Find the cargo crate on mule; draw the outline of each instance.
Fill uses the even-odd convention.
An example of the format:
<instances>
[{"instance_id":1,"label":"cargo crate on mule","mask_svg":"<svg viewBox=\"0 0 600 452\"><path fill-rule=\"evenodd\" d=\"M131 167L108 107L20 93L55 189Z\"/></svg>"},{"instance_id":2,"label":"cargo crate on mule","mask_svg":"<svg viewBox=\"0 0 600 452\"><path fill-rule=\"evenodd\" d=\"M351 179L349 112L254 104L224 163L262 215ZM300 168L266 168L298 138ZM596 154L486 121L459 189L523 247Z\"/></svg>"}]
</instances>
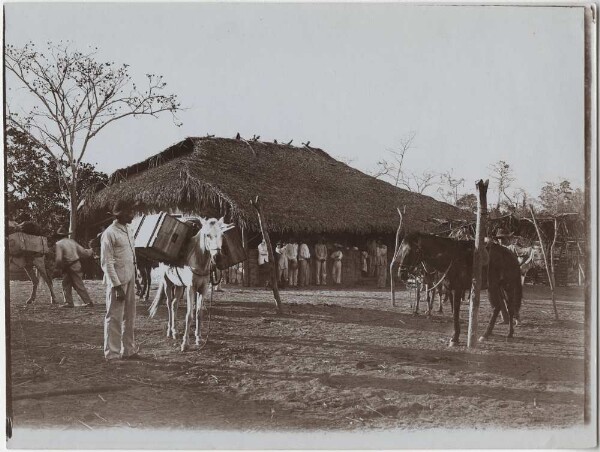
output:
<instances>
[{"instance_id":1,"label":"cargo crate on mule","mask_svg":"<svg viewBox=\"0 0 600 452\"><path fill-rule=\"evenodd\" d=\"M46 237L27 234L22 232L16 232L8 235L8 247L9 255L14 256L42 256L48 253L49 251Z\"/></svg>"},{"instance_id":2,"label":"cargo crate on mule","mask_svg":"<svg viewBox=\"0 0 600 452\"><path fill-rule=\"evenodd\" d=\"M133 221L132 227L134 234L136 251L145 257L154 261L175 264L179 259L182 251L191 236L192 232L191 226L180 221L165 212L157 214L149 215L144 215Z\"/></svg>"}]
</instances>

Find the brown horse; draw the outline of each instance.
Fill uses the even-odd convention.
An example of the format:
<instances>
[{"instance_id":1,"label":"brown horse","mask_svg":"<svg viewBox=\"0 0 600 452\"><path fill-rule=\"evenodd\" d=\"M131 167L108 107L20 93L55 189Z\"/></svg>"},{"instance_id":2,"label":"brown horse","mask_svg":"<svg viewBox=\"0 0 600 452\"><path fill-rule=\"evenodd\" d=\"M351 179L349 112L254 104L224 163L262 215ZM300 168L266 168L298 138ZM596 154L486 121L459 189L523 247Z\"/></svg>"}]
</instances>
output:
<instances>
[{"instance_id":1,"label":"brown horse","mask_svg":"<svg viewBox=\"0 0 600 452\"><path fill-rule=\"evenodd\" d=\"M399 248L397 261L401 267L414 268L425 263L427 267L446 274L453 310L454 334L451 340L451 345L458 344L460 332L460 304L462 294L471 287L474 241L455 240L423 233L414 232L406 235ZM489 264L483 267L483 283L482 288L488 288L488 297L493 310L487 329L480 340L484 339L491 335L498 315L503 308L507 310L509 325L509 339L514 335L513 318L518 319L522 296L521 276L517 259L510 251L500 245L489 243L487 249L489 256Z\"/></svg>"}]
</instances>

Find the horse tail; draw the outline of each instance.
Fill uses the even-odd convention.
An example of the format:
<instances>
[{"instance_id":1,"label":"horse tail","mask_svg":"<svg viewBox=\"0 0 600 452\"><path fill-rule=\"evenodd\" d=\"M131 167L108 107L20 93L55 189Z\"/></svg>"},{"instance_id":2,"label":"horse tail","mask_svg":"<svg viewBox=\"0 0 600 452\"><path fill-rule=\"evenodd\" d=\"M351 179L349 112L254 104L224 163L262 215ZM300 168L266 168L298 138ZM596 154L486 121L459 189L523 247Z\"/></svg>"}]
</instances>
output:
<instances>
[{"instance_id":1,"label":"horse tail","mask_svg":"<svg viewBox=\"0 0 600 452\"><path fill-rule=\"evenodd\" d=\"M149 317L153 318L155 315L161 302L166 299L166 293L165 295L166 286L165 282L167 266L161 263L158 268L159 274L159 286L157 290L156 294L149 308Z\"/></svg>"}]
</instances>

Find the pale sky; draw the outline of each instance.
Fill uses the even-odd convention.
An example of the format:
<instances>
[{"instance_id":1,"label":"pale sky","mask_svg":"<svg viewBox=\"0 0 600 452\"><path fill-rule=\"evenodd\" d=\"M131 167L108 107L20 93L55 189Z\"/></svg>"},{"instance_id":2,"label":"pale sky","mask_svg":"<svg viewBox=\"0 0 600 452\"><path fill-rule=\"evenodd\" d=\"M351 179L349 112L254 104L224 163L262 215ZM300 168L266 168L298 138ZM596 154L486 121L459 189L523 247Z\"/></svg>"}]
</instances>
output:
<instances>
[{"instance_id":1,"label":"pale sky","mask_svg":"<svg viewBox=\"0 0 600 452\"><path fill-rule=\"evenodd\" d=\"M78 47L99 46L101 59L129 64L138 81L148 72L161 74L187 109L178 115L184 126L177 128L168 114L158 118L129 119L106 128L93 142L86 159L108 173L153 155L188 136L214 135L225 137L261 135L261 139L310 143L334 156L353 160L352 166L368 171L411 131L416 131L415 146L404 160L408 170L442 172L453 169L455 175L466 179L465 192L474 192L474 180L489 177L488 165L503 159L515 169L516 185L536 196L544 182L566 178L582 188L584 179L583 52L583 8L539 7L420 6L401 4L57 4L5 4L6 43L21 45L30 40L41 46L47 41L70 40Z\"/></svg>"}]
</instances>

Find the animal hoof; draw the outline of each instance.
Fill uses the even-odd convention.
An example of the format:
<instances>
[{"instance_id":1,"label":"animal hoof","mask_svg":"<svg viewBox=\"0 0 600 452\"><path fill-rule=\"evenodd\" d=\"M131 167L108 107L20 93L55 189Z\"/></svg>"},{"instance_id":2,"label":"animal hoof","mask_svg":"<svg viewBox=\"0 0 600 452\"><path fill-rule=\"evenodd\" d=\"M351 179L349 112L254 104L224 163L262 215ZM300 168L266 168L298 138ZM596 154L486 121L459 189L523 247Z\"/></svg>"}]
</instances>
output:
<instances>
[{"instance_id":1,"label":"animal hoof","mask_svg":"<svg viewBox=\"0 0 600 452\"><path fill-rule=\"evenodd\" d=\"M449 347L455 347L459 345L458 341L451 340L449 344Z\"/></svg>"},{"instance_id":2,"label":"animal hoof","mask_svg":"<svg viewBox=\"0 0 600 452\"><path fill-rule=\"evenodd\" d=\"M479 342L483 342L487 340L487 336L483 335L485 336L481 336L479 339Z\"/></svg>"},{"instance_id":3,"label":"animal hoof","mask_svg":"<svg viewBox=\"0 0 600 452\"><path fill-rule=\"evenodd\" d=\"M27 305L32 304L33 304L34 299L33 301L33 299L28 299L26 302Z\"/></svg>"},{"instance_id":4,"label":"animal hoof","mask_svg":"<svg viewBox=\"0 0 600 452\"><path fill-rule=\"evenodd\" d=\"M181 345L181 352L186 352L188 348L187 343L186 345L185 343Z\"/></svg>"}]
</instances>

